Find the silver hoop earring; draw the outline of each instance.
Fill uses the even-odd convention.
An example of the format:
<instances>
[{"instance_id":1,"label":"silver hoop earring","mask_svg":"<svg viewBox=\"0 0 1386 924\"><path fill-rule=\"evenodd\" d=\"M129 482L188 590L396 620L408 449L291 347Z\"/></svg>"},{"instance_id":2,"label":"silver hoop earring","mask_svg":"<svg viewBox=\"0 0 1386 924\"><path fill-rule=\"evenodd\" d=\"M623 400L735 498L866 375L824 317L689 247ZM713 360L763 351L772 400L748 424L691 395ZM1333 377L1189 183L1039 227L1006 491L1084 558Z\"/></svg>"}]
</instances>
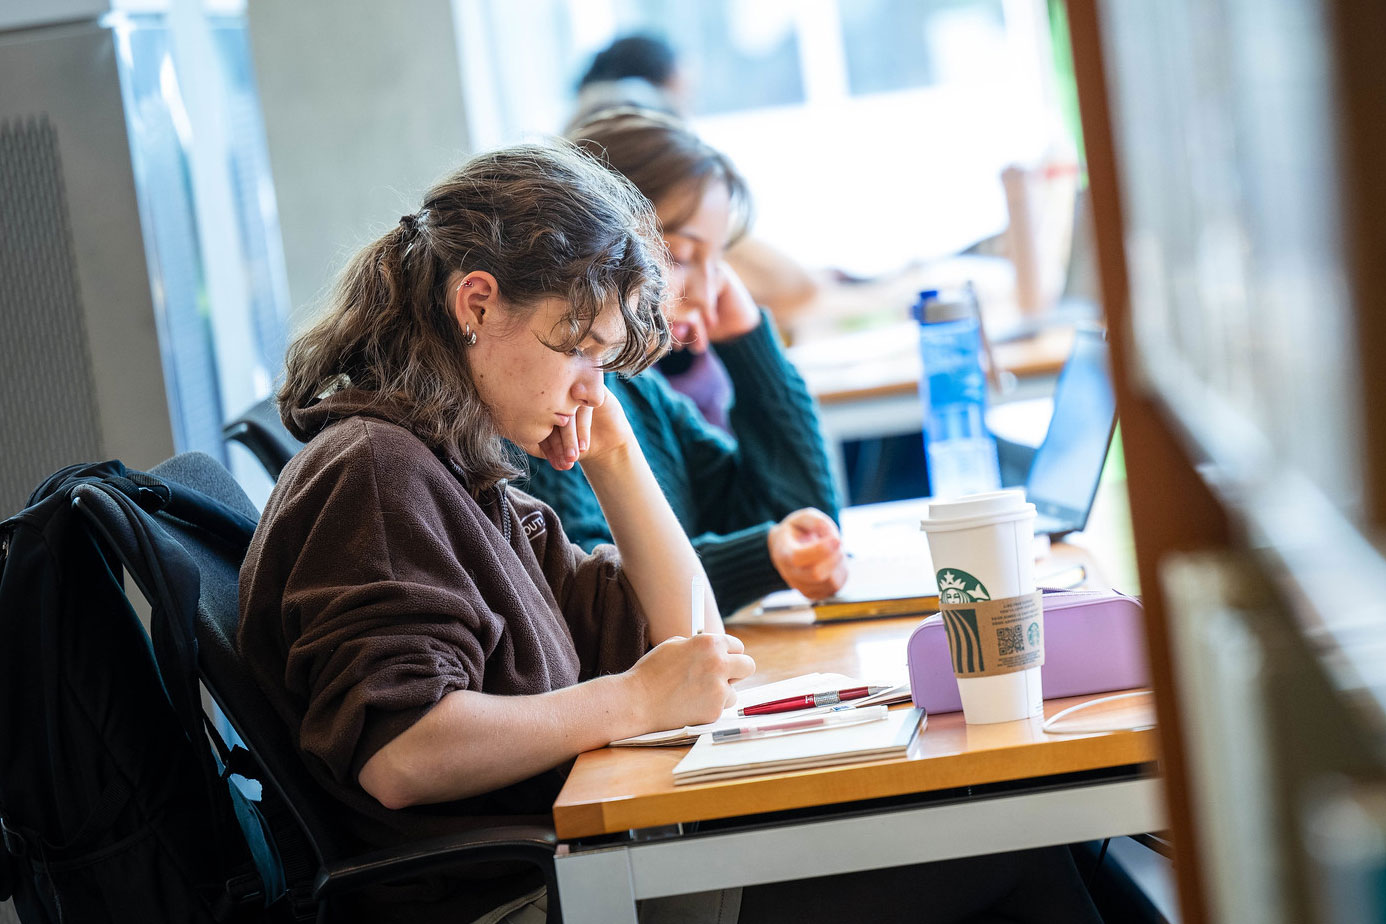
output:
<instances>
[{"instance_id":1,"label":"silver hoop earring","mask_svg":"<svg viewBox=\"0 0 1386 924\"><path fill-rule=\"evenodd\" d=\"M465 326L463 338L464 345L471 346L476 345L477 339L477 335L475 331L471 329L469 324Z\"/></svg>"}]
</instances>

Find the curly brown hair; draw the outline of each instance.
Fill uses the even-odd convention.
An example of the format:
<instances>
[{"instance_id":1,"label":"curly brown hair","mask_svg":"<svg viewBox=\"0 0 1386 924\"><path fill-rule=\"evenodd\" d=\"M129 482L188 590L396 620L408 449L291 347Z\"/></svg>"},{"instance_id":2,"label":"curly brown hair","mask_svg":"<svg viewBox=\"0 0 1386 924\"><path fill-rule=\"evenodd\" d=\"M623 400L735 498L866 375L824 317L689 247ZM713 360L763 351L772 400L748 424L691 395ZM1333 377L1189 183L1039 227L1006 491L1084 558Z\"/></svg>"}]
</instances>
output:
<instances>
[{"instance_id":1,"label":"curly brown hair","mask_svg":"<svg viewBox=\"0 0 1386 924\"><path fill-rule=\"evenodd\" d=\"M629 374L641 371L669 349L670 335L662 309L668 258L649 202L629 183L568 142L516 146L475 157L426 192L421 209L355 255L341 275L323 316L288 347L285 380L276 397L286 424L292 413L338 387L359 388L404 411L402 423L431 445L456 450L467 483L476 489L519 474L513 457L474 384L461 330L447 302L449 280L457 273L485 271L497 278L507 309L521 318L546 298L563 297L571 307L546 345L556 350L570 350L584 339L603 308L617 307L625 325L624 347L604 368Z\"/></svg>"}]
</instances>

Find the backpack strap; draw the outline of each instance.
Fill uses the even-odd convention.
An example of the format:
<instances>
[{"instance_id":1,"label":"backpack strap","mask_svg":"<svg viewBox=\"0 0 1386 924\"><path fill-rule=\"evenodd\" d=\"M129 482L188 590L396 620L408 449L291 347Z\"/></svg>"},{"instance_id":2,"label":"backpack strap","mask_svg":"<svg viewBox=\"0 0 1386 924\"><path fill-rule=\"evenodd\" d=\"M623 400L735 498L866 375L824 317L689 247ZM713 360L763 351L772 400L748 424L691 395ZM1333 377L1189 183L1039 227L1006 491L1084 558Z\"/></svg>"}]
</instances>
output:
<instances>
[{"instance_id":1,"label":"backpack strap","mask_svg":"<svg viewBox=\"0 0 1386 924\"><path fill-rule=\"evenodd\" d=\"M202 739L205 719L198 685L196 622L201 579L199 569L185 549L152 519L146 508L169 508L175 496L194 494L189 488L177 493L148 475L143 485L132 478L112 478L80 484L73 488L73 504L84 514L103 544L125 569L152 607L150 633L154 655L171 705L190 741ZM230 814L213 813L211 833L223 857L225 868L233 871L217 913L246 902L266 903L266 885L277 891L267 897L274 900L282 890L282 874L260 828L237 801L233 783L223 780L215 758L204 740L194 748L207 792L230 791ZM216 532L238 542L246 518L205 497L177 505L194 525L209 523ZM247 844L253 863L238 869L239 844Z\"/></svg>"},{"instance_id":2,"label":"backpack strap","mask_svg":"<svg viewBox=\"0 0 1386 924\"><path fill-rule=\"evenodd\" d=\"M105 478L105 483L118 489L149 513L160 513L177 518L212 535L229 548L244 552L247 548L256 527L254 520L202 492L177 483L163 480L144 472L127 471L125 478Z\"/></svg>"},{"instance_id":3,"label":"backpack strap","mask_svg":"<svg viewBox=\"0 0 1386 924\"><path fill-rule=\"evenodd\" d=\"M190 739L201 732L201 707L197 684L197 657L195 624L201 577L195 563L181 545L167 535L119 485L88 483L75 486L72 500L138 586L153 610L150 628L154 654L172 705Z\"/></svg>"},{"instance_id":4,"label":"backpack strap","mask_svg":"<svg viewBox=\"0 0 1386 924\"><path fill-rule=\"evenodd\" d=\"M4 813L0 811L0 846L11 856L22 859L32 852L31 842L36 841L36 835L7 819ZM0 895L0 900L4 900L8 895Z\"/></svg>"},{"instance_id":5,"label":"backpack strap","mask_svg":"<svg viewBox=\"0 0 1386 924\"><path fill-rule=\"evenodd\" d=\"M25 867L30 850L30 842L33 838L33 833L26 831L6 817L4 809L0 805L0 902L5 902L16 895L20 879L27 871Z\"/></svg>"}]
</instances>

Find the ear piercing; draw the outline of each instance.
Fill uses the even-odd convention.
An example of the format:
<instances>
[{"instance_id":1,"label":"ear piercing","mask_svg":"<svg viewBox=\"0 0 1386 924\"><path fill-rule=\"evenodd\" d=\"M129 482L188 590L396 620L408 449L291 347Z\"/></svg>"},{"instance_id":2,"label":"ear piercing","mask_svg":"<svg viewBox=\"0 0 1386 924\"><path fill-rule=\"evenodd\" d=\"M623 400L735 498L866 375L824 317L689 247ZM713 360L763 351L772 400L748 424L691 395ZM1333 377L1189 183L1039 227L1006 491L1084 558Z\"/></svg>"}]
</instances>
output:
<instances>
[{"instance_id":1,"label":"ear piercing","mask_svg":"<svg viewBox=\"0 0 1386 924\"><path fill-rule=\"evenodd\" d=\"M471 327L469 323L464 324L463 343L467 346L472 346L476 344L477 340L477 334ZM470 288L474 285L470 280L462 283L461 288Z\"/></svg>"}]
</instances>

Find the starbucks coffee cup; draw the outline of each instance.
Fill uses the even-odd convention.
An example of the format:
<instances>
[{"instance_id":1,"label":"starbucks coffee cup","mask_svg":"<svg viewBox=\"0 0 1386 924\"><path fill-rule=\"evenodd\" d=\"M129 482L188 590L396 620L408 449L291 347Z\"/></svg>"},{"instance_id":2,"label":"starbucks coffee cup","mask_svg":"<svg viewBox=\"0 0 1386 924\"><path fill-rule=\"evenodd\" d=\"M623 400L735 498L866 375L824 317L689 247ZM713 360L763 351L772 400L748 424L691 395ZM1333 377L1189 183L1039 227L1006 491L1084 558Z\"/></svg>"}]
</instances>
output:
<instances>
[{"instance_id":1,"label":"starbucks coffee cup","mask_svg":"<svg viewBox=\"0 0 1386 924\"><path fill-rule=\"evenodd\" d=\"M1042 714L1041 667L1044 661L1042 608L1034 577L1033 531L1036 507L1026 501L1023 490L1012 489L932 502L921 526L927 537L939 588L941 608L966 723L987 724L1030 718Z\"/></svg>"}]
</instances>

